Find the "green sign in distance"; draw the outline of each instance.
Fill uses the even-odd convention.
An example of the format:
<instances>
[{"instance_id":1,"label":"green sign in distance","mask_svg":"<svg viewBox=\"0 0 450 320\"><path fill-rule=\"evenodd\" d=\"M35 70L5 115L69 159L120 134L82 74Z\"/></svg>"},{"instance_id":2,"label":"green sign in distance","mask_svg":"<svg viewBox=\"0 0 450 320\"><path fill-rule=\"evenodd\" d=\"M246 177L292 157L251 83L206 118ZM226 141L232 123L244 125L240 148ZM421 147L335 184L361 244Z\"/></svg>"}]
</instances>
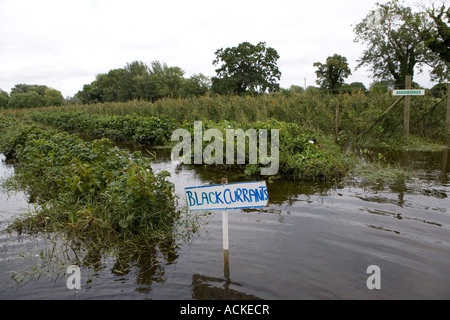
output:
<instances>
[{"instance_id":1,"label":"green sign in distance","mask_svg":"<svg viewBox=\"0 0 450 320\"><path fill-rule=\"evenodd\" d=\"M395 89L397 90L393 90L393 95L395 96L399 96L416 95L425 95L425 89Z\"/></svg>"}]
</instances>

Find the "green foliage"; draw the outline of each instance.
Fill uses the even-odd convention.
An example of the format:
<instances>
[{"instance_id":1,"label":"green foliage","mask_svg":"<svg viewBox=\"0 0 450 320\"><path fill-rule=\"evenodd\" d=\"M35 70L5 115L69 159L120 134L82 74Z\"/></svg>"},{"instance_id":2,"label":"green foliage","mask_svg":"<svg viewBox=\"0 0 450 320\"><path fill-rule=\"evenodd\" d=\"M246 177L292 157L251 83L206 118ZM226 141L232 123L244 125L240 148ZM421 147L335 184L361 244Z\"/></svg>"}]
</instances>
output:
<instances>
[{"instance_id":1,"label":"green foliage","mask_svg":"<svg viewBox=\"0 0 450 320\"><path fill-rule=\"evenodd\" d=\"M41 97L36 91L29 91L31 92L22 93L18 93L12 94L9 100L8 107L14 109L34 108L44 106L45 104L45 100L42 95Z\"/></svg>"},{"instance_id":2,"label":"green foliage","mask_svg":"<svg viewBox=\"0 0 450 320\"><path fill-rule=\"evenodd\" d=\"M306 90L302 87L297 85L291 85L289 89L289 91L297 93L302 93Z\"/></svg>"},{"instance_id":3,"label":"green foliage","mask_svg":"<svg viewBox=\"0 0 450 320\"><path fill-rule=\"evenodd\" d=\"M192 97L205 95L211 88L211 80L207 77L201 73L199 74L195 74L189 78L182 81L181 86L180 93L180 97L185 98L192 98Z\"/></svg>"},{"instance_id":4,"label":"green foliage","mask_svg":"<svg viewBox=\"0 0 450 320\"><path fill-rule=\"evenodd\" d=\"M156 100L165 97L176 97L179 95L182 84L184 72L181 68L177 67L168 67L166 63L162 64L158 61L152 62L152 67L150 71L150 81L152 89L152 94L151 99Z\"/></svg>"},{"instance_id":5,"label":"green foliage","mask_svg":"<svg viewBox=\"0 0 450 320\"><path fill-rule=\"evenodd\" d=\"M208 78L201 74L192 76L188 79L183 78L184 72L181 68L175 66L169 67L166 63L162 63L158 61L153 61L150 67L141 61L134 61L131 63L127 63L124 68L111 70L107 73L97 75L96 80L89 84L84 85L82 89L75 96L80 99L83 104L88 104L100 102L124 102L135 99L140 100L155 101L164 97L195 96L205 94L209 89Z\"/></svg>"},{"instance_id":6,"label":"green foliage","mask_svg":"<svg viewBox=\"0 0 450 320\"><path fill-rule=\"evenodd\" d=\"M445 96L447 93L447 84L441 83L434 85L429 91L431 95L437 98Z\"/></svg>"},{"instance_id":7,"label":"green foliage","mask_svg":"<svg viewBox=\"0 0 450 320\"><path fill-rule=\"evenodd\" d=\"M320 85L322 89L326 89L335 94L339 88L344 84L344 79L351 75L351 71L347 62L346 58L335 53L334 55L327 58L325 64L316 61L313 65L319 69L316 71L317 79L316 83Z\"/></svg>"},{"instance_id":8,"label":"green foliage","mask_svg":"<svg viewBox=\"0 0 450 320\"><path fill-rule=\"evenodd\" d=\"M297 124L280 122L272 120L265 123L258 124L263 128L272 129L277 127L280 131L280 173L292 179L307 180L335 181L341 179L346 173L348 169L348 165L346 157L340 149L331 141L321 134L313 130L303 128Z\"/></svg>"},{"instance_id":9,"label":"green foliage","mask_svg":"<svg viewBox=\"0 0 450 320\"><path fill-rule=\"evenodd\" d=\"M388 94L389 92L389 90L394 89L395 85L393 82L389 81L375 81L370 85L369 90L372 94Z\"/></svg>"},{"instance_id":10,"label":"green foliage","mask_svg":"<svg viewBox=\"0 0 450 320\"><path fill-rule=\"evenodd\" d=\"M389 80L394 81L397 88L404 88L405 80L406 75L414 75L415 67L422 67L424 63L435 66L439 63L439 59L436 54L430 50L416 33L416 24L426 24L423 15L419 14L414 14L410 8L402 5L401 1L395 0L391 0L384 4L376 3L376 8L369 13L354 29L356 36L355 41L367 44L368 48L364 51L357 67L365 66L369 66L376 80Z\"/></svg>"},{"instance_id":11,"label":"green foliage","mask_svg":"<svg viewBox=\"0 0 450 320\"><path fill-rule=\"evenodd\" d=\"M0 108L6 108L8 105L9 100L9 96L7 92L0 89Z\"/></svg>"},{"instance_id":12,"label":"green foliage","mask_svg":"<svg viewBox=\"0 0 450 320\"><path fill-rule=\"evenodd\" d=\"M48 87L44 85L35 85L21 84L17 84L11 91L11 96L15 94L23 93L27 93L33 91L37 92L40 96L43 96L45 91Z\"/></svg>"},{"instance_id":13,"label":"green foliage","mask_svg":"<svg viewBox=\"0 0 450 320\"><path fill-rule=\"evenodd\" d=\"M175 127L173 121L164 118L150 117L142 117L135 114L122 116L97 114L93 115L85 112L38 112L28 112L29 117L34 121L51 125L59 129L70 131L79 131L97 138L108 138L115 141L132 141L146 145L161 145L169 141L171 134Z\"/></svg>"},{"instance_id":14,"label":"green foliage","mask_svg":"<svg viewBox=\"0 0 450 320\"><path fill-rule=\"evenodd\" d=\"M445 19L450 22L450 9L443 4L437 11L434 7L426 11L435 24L435 34L429 34L425 35L425 44L433 51L439 54L439 55L446 63L450 63L450 50L448 50L450 46L450 27L445 23Z\"/></svg>"},{"instance_id":15,"label":"green foliage","mask_svg":"<svg viewBox=\"0 0 450 320\"><path fill-rule=\"evenodd\" d=\"M59 91L55 89L48 88L44 91L44 95L43 97L45 101L45 106L60 106L64 103L64 99L60 91Z\"/></svg>"},{"instance_id":16,"label":"green foliage","mask_svg":"<svg viewBox=\"0 0 450 320\"><path fill-rule=\"evenodd\" d=\"M37 127L33 126L21 126L19 121L13 118L0 117L0 132L1 136L0 143L0 148L1 152L5 155L6 159L11 159L15 157L16 153L18 147L24 144L27 138L30 134ZM14 126L18 127L13 131L9 129Z\"/></svg>"},{"instance_id":17,"label":"green foliage","mask_svg":"<svg viewBox=\"0 0 450 320\"><path fill-rule=\"evenodd\" d=\"M276 82L280 80L281 74L276 64L279 56L276 50L270 47L266 47L265 42L261 42L254 46L248 42L242 42L236 47L218 49L215 53L216 57L212 64L220 66L216 69L217 77L212 77L212 90L217 93L222 94L232 93L240 95L248 92L253 93L263 93L268 90L270 92L279 90L279 84Z\"/></svg>"},{"instance_id":18,"label":"green foliage","mask_svg":"<svg viewBox=\"0 0 450 320\"><path fill-rule=\"evenodd\" d=\"M260 116L255 112L252 117L250 113L257 110L252 107L246 106L237 108L244 111L250 121L241 120L237 121L222 121L216 122L204 119L203 124L204 131L211 128L220 130L225 138L227 129L231 128L247 130L252 129L267 129L268 133L269 151L271 138L270 133L272 129L278 129L280 133L280 175L295 179L310 180L335 180L343 176L347 170L344 157L341 151L322 141L326 141L318 131L297 124L274 120L256 121ZM44 111L34 111L28 113L28 117L35 121L51 125L64 130L79 130L84 133L91 134L97 137L109 137L118 141L134 141L145 145L165 144L169 143L171 134L176 127L175 123L153 117L144 117L133 115L116 116L112 115L92 114L85 112L49 112L51 108ZM249 175L258 170L259 166L238 166ZM194 121L184 121L183 127L187 129L193 134ZM224 160L227 150L223 149ZM252 99L248 97L246 101L251 103ZM289 111L285 118L290 118ZM248 161L248 147L246 157ZM14 146L22 142L18 141ZM206 143L202 145L206 147Z\"/></svg>"},{"instance_id":19,"label":"green foliage","mask_svg":"<svg viewBox=\"0 0 450 320\"><path fill-rule=\"evenodd\" d=\"M36 121L52 124L52 114L64 113L63 111L84 113L86 118L97 119L99 115L111 115L151 117L158 117L164 124L165 119L173 119L166 123L170 125L182 124L185 120L191 123L197 120L210 120L216 123L226 120L241 123L263 122L272 119L288 123L294 123L304 128L310 128L327 135L334 135L336 129L335 124L336 106L339 106L340 114L339 121L340 141L351 142L380 116L397 99L389 93L389 89L383 85L383 91L379 92L372 86L366 95L360 90L345 94L335 94L323 93L317 88L318 92L313 92L309 89L302 93L291 92L287 95L281 92L255 96L204 96L187 99L162 99L152 103L143 101L131 101L123 103L107 103L84 106L79 105L37 109ZM437 102L433 96L427 94L423 96L418 96L411 99L411 125L411 134L415 134L436 142L445 140L444 132L446 115L445 104L440 104L431 112L420 118L423 114ZM368 133L365 138L380 142L396 135L400 139L402 135L403 113L402 103L396 107L379 122L379 126ZM71 130L75 129L88 132L93 132L94 125L81 127L78 116L72 119L69 115L56 126L73 126ZM38 116L49 120L38 120ZM113 135L105 135L111 139Z\"/></svg>"},{"instance_id":20,"label":"green foliage","mask_svg":"<svg viewBox=\"0 0 450 320\"><path fill-rule=\"evenodd\" d=\"M435 8L433 3L430 8L425 8L425 12L417 14L415 18L411 23L426 47L436 54L443 63L435 63L432 73L435 79L444 80L450 80L450 26L445 21L450 22L450 8L446 7L444 3L440 8Z\"/></svg>"},{"instance_id":21,"label":"green foliage","mask_svg":"<svg viewBox=\"0 0 450 320\"><path fill-rule=\"evenodd\" d=\"M15 223L22 228L58 230L62 227L68 229L101 232L112 232L120 236L138 236L144 239L157 238L173 231L174 224L179 213L176 209L176 198L173 184L167 180L168 173L163 171L155 175L150 165L150 160L138 152L132 154L119 150L108 140L104 139L86 142L75 135L48 130L44 130L28 125L18 125L12 120L6 120L0 116L0 152L5 153L15 161L15 174L7 183L27 192L40 206L37 214L30 217L25 221Z\"/></svg>"},{"instance_id":22,"label":"green foliage","mask_svg":"<svg viewBox=\"0 0 450 320\"><path fill-rule=\"evenodd\" d=\"M217 129L222 133L223 141L223 163L226 164L226 129L241 129L245 132L249 129L254 129L258 135L260 129L266 129L268 136L267 140L268 144L267 149L270 157L271 144L272 142L271 129L279 129L279 169L278 176L292 179L296 179L306 181L334 181L343 177L348 169L348 165L346 157L332 141L327 140L324 136L313 130L307 129L293 123L287 123L274 120L269 120L262 122L257 122L251 123L245 122L223 121L216 123L212 121L206 121L202 122L202 128L203 132L209 129ZM255 175L259 174L259 169L265 165L260 164L261 159L258 160L258 164L249 164L249 149L248 144L245 147L245 153L246 165L220 165L223 169L232 168L240 168L246 175ZM183 127L189 131L193 137L194 131L193 123L185 122ZM234 138L235 150L238 143L237 138ZM203 148L207 147L209 143L203 143ZM193 144L191 149L194 150ZM236 158L234 163L237 163ZM191 156L193 159L193 152Z\"/></svg>"},{"instance_id":23,"label":"green foliage","mask_svg":"<svg viewBox=\"0 0 450 320\"><path fill-rule=\"evenodd\" d=\"M354 83L347 84L343 84L341 89L341 93L347 93L351 94L352 93L356 93L360 92L363 93L367 93L367 90L364 84L360 82L352 82Z\"/></svg>"},{"instance_id":24,"label":"green foliage","mask_svg":"<svg viewBox=\"0 0 450 320\"><path fill-rule=\"evenodd\" d=\"M60 91L48 87L43 85L37 85L17 84L11 91L11 95L8 100L7 103L8 108L15 109L33 108L45 106L60 106L64 103L64 99Z\"/></svg>"}]
</instances>

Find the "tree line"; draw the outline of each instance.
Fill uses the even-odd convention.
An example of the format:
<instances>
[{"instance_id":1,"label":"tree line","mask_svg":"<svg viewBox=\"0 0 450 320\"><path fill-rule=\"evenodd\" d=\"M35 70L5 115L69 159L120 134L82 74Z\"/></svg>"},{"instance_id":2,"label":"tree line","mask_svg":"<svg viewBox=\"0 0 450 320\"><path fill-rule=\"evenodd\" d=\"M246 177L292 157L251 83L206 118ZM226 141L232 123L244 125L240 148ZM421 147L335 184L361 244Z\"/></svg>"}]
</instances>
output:
<instances>
[{"instance_id":1,"label":"tree line","mask_svg":"<svg viewBox=\"0 0 450 320\"><path fill-rule=\"evenodd\" d=\"M7 107L15 109L28 108L47 106L60 106L66 102L60 91L49 87L45 85L38 85L18 84L12 89L10 94L0 89L0 107Z\"/></svg>"},{"instance_id":2,"label":"tree line","mask_svg":"<svg viewBox=\"0 0 450 320\"><path fill-rule=\"evenodd\" d=\"M367 47L358 61L356 68L368 67L375 81L369 90L360 82L346 84L345 79L352 74L346 58L338 54L328 57L325 62L314 62L318 87L303 88L294 84L288 89L279 88L281 73L277 65L279 55L275 49L267 46L264 41L254 45L245 41L234 47L221 48L216 51L213 65L217 67L215 77L208 77L200 73L185 79L182 68L157 61L151 62L150 67L141 61L128 62L125 67L98 74L93 82L87 84L72 98L64 99L58 90L38 85L17 85L12 90L10 95L2 90L0 97L0 107L23 108L76 102L85 104L101 102L122 102L135 99L154 101L165 97L184 98L203 95L208 92L214 94L235 94L239 95L271 93L280 91L286 94L303 91L339 93L359 91L376 91L387 92L388 89L403 88L406 75L414 76L414 72L418 68L420 73L425 65L430 67L430 76L432 80L442 82L431 90L438 93L444 89L444 82L450 81L450 11L444 2L438 7L433 2L429 7L421 6L419 12L414 12L399 0L392 0L384 4L377 3L365 18L354 27L355 37L354 41L364 43ZM413 88L420 86L413 82Z\"/></svg>"},{"instance_id":3,"label":"tree line","mask_svg":"<svg viewBox=\"0 0 450 320\"><path fill-rule=\"evenodd\" d=\"M149 67L143 61L135 61L127 64L124 68L110 70L108 73L99 74L92 83L84 85L83 89L76 94L82 103L109 102L117 101L122 102L135 99L139 99L153 101L165 97L189 97L205 94L210 88L210 82L208 78L202 74L195 74L189 78L183 78L184 72L181 68L176 66L170 67L165 63L158 61L153 61Z\"/></svg>"}]
</instances>

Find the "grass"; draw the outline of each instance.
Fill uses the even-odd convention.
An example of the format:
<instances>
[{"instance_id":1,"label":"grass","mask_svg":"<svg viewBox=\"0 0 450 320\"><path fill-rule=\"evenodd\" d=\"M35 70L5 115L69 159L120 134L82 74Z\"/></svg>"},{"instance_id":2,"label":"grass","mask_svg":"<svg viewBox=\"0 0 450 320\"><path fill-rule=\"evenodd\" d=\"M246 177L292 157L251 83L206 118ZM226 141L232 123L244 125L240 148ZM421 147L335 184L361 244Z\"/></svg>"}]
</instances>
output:
<instances>
[{"instance_id":1,"label":"grass","mask_svg":"<svg viewBox=\"0 0 450 320\"><path fill-rule=\"evenodd\" d=\"M405 140L401 134L396 134L398 135L393 135L382 138L372 138L374 137L363 138L352 145L359 146L365 148L384 150L409 151L442 151L447 146L441 141L434 141L421 135L413 134L409 136L408 140Z\"/></svg>"},{"instance_id":2,"label":"grass","mask_svg":"<svg viewBox=\"0 0 450 320\"><path fill-rule=\"evenodd\" d=\"M368 160L363 156L355 156L345 179L347 183L352 183L356 182L359 186L368 187L374 190L382 190L387 187L405 183L411 179L411 172L396 163L389 163L381 153L378 153L368 149L359 150L363 154L369 155L372 160Z\"/></svg>"}]
</instances>

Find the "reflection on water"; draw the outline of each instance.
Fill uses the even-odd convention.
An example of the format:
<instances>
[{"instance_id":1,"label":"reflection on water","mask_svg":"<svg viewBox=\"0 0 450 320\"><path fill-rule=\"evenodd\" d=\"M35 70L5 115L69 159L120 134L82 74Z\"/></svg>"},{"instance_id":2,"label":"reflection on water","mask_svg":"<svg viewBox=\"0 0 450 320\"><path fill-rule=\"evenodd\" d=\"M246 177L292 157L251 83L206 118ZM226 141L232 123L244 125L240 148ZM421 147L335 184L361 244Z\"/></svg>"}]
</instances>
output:
<instances>
[{"instance_id":1,"label":"reflection on water","mask_svg":"<svg viewBox=\"0 0 450 320\"><path fill-rule=\"evenodd\" d=\"M164 246L158 245L134 252L118 248L108 251L97 249L94 239L89 242L63 240L64 235L40 236L10 235L4 232L0 234L0 299L25 299L29 298L52 299L87 299L94 298L121 299L396 299L450 299L450 209L448 198L450 193L448 151L441 152L386 154L387 159L398 161L413 171L412 181L398 181L384 188L375 188L352 181L337 185L280 180L268 184L270 206L263 209L229 210L229 228L230 246L229 255L223 256L221 214L215 211L204 218L205 226L191 241ZM216 170L202 166L181 166L170 161L170 149L155 149L154 171L166 170L170 172L182 205L185 187L220 183L222 177L227 176L229 182L255 180L236 172ZM5 229L8 219L28 209L25 195L0 193L0 228ZM82 287L76 293L66 288L64 269L71 264L81 265ZM380 290L369 290L366 285L368 265L377 265L381 268L382 286ZM14 168L1 162L0 175L10 174ZM24 279L11 277L22 273Z\"/></svg>"},{"instance_id":2,"label":"reflection on water","mask_svg":"<svg viewBox=\"0 0 450 320\"><path fill-rule=\"evenodd\" d=\"M262 300L255 296L238 291L239 290L230 289L230 284L238 287L241 285L219 278L203 276L198 274L194 274L192 280L192 298L202 300Z\"/></svg>"},{"instance_id":3,"label":"reflection on water","mask_svg":"<svg viewBox=\"0 0 450 320\"><path fill-rule=\"evenodd\" d=\"M230 278L229 250L223 250L224 260L224 277L222 278L210 277L198 274L194 274L192 278L192 296L194 299L205 300L262 300L254 295L244 293L239 291L240 284L232 282ZM234 287L238 289L233 289Z\"/></svg>"},{"instance_id":4,"label":"reflection on water","mask_svg":"<svg viewBox=\"0 0 450 320\"><path fill-rule=\"evenodd\" d=\"M414 170L419 177L430 180L437 180L441 183L446 184L449 180L448 174L450 170L450 163L448 157L448 147L440 152L431 152L411 151L407 152L395 151L389 151L377 150L373 156L375 156L379 152L385 156L387 161L395 163L399 163L402 167Z\"/></svg>"},{"instance_id":5,"label":"reflection on water","mask_svg":"<svg viewBox=\"0 0 450 320\"><path fill-rule=\"evenodd\" d=\"M253 295L238 291L241 284L232 282L230 278L230 268L229 251L224 249L223 254L223 278L210 277L198 274L194 274L192 277L192 298L202 300L261 300L261 299Z\"/></svg>"},{"instance_id":6,"label":"reflection on water","mask_svg":"<svg viewBox=\"0 0 450 320\"><path fill-rule=\"evenodd\" d=\"M449 148L448 145L442 153L441 170L441 179L442 183L444 183L448 182L448 174L450 169L450 165L448 159L448 153Z\"/></svg>"}]
</instances>

